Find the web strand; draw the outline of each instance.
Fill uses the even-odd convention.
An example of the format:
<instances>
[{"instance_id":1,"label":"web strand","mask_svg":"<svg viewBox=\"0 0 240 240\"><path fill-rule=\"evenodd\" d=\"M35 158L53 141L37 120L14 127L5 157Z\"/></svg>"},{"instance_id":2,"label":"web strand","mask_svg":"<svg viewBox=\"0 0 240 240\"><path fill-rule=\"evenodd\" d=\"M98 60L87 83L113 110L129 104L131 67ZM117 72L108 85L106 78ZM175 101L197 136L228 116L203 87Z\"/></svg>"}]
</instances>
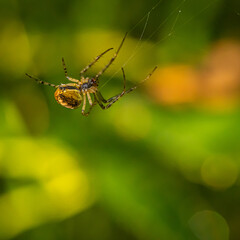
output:
<instances>
[{"instance_id":1,"label":"web strand","mask_svg":"<svg viewBox=\"0 0 240 240\"><path fill-rule=\"evenodd\" d=\"M142 40L144 35L146 31L147 25L148 25L151 13L159 6L162 1L163 0L160 0L145 14L143 18L134 25L129 32L131 32L146 18L143 29L136 45L136 46L131 54L118 70L101 86L101 88L103 87L111 81L114 77L114 76L120 72L121 68L125 67L135 56L139 53L143 46ZM181 10L186 0L182 0L180 4L160 23L157 27L146 39L146 41L148 41L152 39L155 34L159 32L162 27L169 21L173 14L174 15L177 11L177 15L175 18L171 28L168 34L159 40L154 44L152 45L150 49L151 49L160 43L164 41L170 37L176 32L176 28L178 20L179 20L180 14L182 14L182 10ZM201 14L218 0L213 0L205 7L195 14L182 24L178 26L178 30L190 22L195 18Z\"/></svg>"}]
</instances>

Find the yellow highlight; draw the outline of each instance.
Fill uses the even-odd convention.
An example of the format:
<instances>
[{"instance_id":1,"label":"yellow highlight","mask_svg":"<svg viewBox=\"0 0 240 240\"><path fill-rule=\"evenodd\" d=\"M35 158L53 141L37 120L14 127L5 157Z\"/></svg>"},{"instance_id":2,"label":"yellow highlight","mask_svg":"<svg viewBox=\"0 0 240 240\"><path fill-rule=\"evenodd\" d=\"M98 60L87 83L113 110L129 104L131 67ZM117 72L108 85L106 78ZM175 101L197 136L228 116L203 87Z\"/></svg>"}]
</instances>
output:
<instances>
[{"instance_id":1,"label":"yellow highlight","mask_svg":"<svg viewBox=\"0 0 240 240\"><path fill-rule=\"evenodd\" d=\"M3 195L0 195L0 239L5 239L10 238L24 231L45 223L55 220L64 219L81 211L93 203L94 198L90 193L90 188L88 178L85 172L79 166L71 151L66 144L62 144L46 139L37 141L26 137L24 138L14 138L3 141L0 141L1 151L1 160L0 165L1 173L7 181L8 178L17 179L21 184Z\"/></svg>"},{"instance_id":2,"label":"yellow highlight","mask_svg":"<svg viewBox=\"0 0 240 240\"><path fill-rule=\"evenodd\" d=\"M55 210L55 214L60 216L67 216L72 214L84 208L88 205L89 184L86 176L83 171L77 170L75 171L69 172L46 183L45 188L54 206ZM59 211L56 210L59 209Z\"/></svg>"},{"instance_id":3,"label":"yellow highlight","mask_svg":"<svg viewBox=\"0 0 240 240\"><path fill-rule=\"evenodd\" d=\"M73 156L68 153L67 148L64 144L57 143L46 139L46 140L33 141L27 137L22 137L20 138L14 138L5 140L5 157L7 160L3 162L4 166L7 170L9 176L14 177L32 177L36 179L41 181L45 181L62 174L73 169L78 168L78 166Z\"/></svg>"}]
</instances>

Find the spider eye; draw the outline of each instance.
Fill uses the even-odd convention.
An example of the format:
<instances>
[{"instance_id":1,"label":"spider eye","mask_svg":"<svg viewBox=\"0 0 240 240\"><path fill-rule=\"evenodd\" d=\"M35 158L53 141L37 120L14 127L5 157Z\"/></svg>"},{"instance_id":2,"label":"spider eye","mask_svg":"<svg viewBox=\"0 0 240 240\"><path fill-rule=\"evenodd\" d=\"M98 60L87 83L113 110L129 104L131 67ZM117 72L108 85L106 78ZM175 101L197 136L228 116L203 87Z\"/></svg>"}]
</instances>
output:
<instances>
[{"instance_id":1,"label":"spider eye","mask_svg":"<svg viewBox=\"0 0 240 240\"><path fill-rule=\"evenodd\" d=\"M93 78L91 78L90 81L91 84L95 84L96 82L97 81Z\"/></svg>"}]
</instances>

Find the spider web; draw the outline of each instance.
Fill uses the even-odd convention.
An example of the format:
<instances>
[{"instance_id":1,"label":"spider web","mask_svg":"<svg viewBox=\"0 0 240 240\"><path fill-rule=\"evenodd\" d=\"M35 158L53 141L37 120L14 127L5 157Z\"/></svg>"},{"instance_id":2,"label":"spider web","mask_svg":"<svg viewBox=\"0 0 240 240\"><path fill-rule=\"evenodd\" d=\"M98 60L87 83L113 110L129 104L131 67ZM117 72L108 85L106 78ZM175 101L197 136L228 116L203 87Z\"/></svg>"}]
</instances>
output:
<instances>
[{"instance_id":1,"label":"spider web","mask_svg":"<svg viewBox=\"0 0 240 240\"><path fill-rule=\"evenodd\" d=\"M175 16L175 17L168 33L153 44L149 49L149 50L164 41L165 41L171 37L175 34L176 34L176 30L181 30L181 28L190 23L194 18L198 17L212 5L219 0L214 0L201 9L196 13L189 17L185 22L181 23L181 25L178 25L178 21L183 11L184 4L190 0L182 0L176 7L176 8L171 11L168 15L156 28L147 38L146 36L144 41L149 41L153 39L156 34L160 32L164 25L169 22L171 18ZM134 59L140 52L143 47L143 38L145 34L151 15L153 12L158 10L163 0L159 0L148 12L127 32L129 33L133 32L142 22L143 24L143 28L135 47L130 54L130 55L124 62L118 70L113 73L110 77L100 88L100 89L107 85L121 70L121 68L122 68L126 67L128 63Z\"/></svg>"}]
</instances>

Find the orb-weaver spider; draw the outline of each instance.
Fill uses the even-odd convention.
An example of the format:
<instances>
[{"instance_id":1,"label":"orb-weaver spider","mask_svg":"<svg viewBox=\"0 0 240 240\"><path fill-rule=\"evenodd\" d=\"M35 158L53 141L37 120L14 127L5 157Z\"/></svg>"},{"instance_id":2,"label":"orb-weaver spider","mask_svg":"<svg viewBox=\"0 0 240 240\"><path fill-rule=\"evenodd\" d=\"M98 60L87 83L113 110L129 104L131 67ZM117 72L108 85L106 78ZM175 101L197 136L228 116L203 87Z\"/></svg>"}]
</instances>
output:
<instances>
[{"instance_id":1,"label":"orb-weaver spider","mask_svg":"<svg viewBox=\"0 0 240 240\"><path fill-rule=\"evenodd\" d=\"M80 80L72 78L68 76L66 67L63 57L62 62L66 78L71 81L75 83L71 83L56 85L43 81L37 78L33 77L26 73L27 76L37 81L38 83L50 86L56 88L55 94L54 95L57 102L67 108L74 109L79 108L83 100L82 113L84 116L88 116L93 107L97 104L103 109L107 109L112 106L112 104L119 100L123 96L129 93L138 87L142 83L149 79L157 67L155 67L149 75L139 84L127 90L125 89L126 81L125 75L123 67L122 71L124 83L124 87L122 92L106 100L103 97L98 88L99 81L99 77L106 71L116 58L125 40L127 33L126 33L120 45L114 55L110 60L108 64L94 77L90 78L88 77L84 77L83 74L101 58L105 54L109 51L113 49L112 47L108 49L95 58L93 62L86 66L80 73ZM86 104L86 96L87 96L90 107L88 111L89 112L85 112ZM93 94L94 99L92 102L91 94Z\"/></svg>"}]
</instances>

